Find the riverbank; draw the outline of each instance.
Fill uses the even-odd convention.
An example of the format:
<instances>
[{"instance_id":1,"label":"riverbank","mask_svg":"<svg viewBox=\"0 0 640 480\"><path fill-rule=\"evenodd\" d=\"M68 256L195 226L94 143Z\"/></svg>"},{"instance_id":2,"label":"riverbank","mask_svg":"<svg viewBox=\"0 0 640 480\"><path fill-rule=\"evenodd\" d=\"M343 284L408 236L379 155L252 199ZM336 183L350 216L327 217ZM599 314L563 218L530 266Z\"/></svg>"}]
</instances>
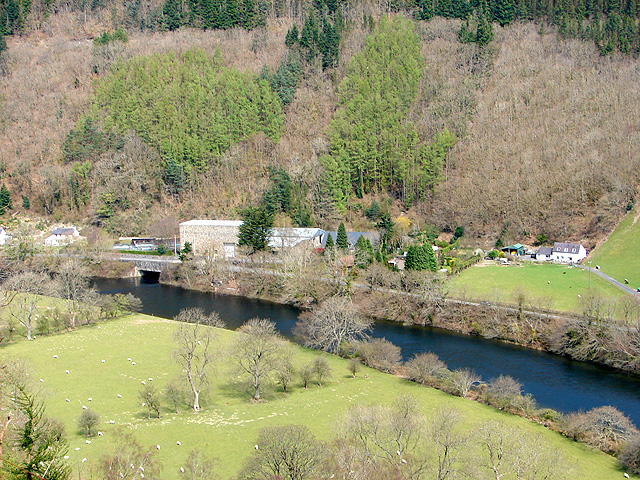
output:
<instances>
[{"instance_id":1,"label":"riverbank","mask_svg":"<svg viewBox=\"0 0 640 480\"><path fill-rule=\"evenodd\" d=\"M262 299L306 309L332 295L349 294L362 313L373 318L408 325L431 326L463 334L498 340L515 345L606 366L633 375L640 375L640 335L638 329L623 326L601 317L603 307L597 298L593 298L592 316L579 316L546 311L532 311L523 298L515 305L509 306L447 298L445 285L441 278L421 272L392 272L381 265L373 265L356 277L340 274L315 261L293 272L287 265L270 265L266 268L258 264L245 263L240 266L220 263L189 261L175 268L168 269L160 275L160 282L199 291Z\"/></svg>"}]
</instances>

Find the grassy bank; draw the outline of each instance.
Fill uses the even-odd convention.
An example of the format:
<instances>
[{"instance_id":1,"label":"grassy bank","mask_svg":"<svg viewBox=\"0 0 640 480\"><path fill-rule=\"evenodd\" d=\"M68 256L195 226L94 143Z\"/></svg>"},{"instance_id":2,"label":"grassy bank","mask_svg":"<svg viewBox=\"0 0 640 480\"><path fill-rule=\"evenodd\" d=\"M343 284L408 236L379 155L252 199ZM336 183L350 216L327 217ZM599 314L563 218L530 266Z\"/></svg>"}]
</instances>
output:
<instances>
[{"instance_id":1,"label":"grassy bank","mask_svg":"<svg viewBox=\"0 0 640 480\"><path fill-rule=\"evenodd\" d=\"M482 264L469 268L451 280L451 292L454 297L475 300L487 300L492 302L515 303L515 296L522 292L525 296L525 301L535 308L544 307L559 311L580 312L580 299L590 288L595 289L606 297L618 298L626 294L604 280L582 269L570 267L565 265L528 263L510 265Z\"/></svg>"},{"instance_id":2,"label":"grassy bank","mask_svg":"<svg viewBox=\"0 0 640 480\"><path fill-rule=\"evenodd\" d=\"M640 288L640 260L637 253L640 249L640 224L638 220L640 216L638 209L634 207L623 219L616 229L609 237L594 253L590 259L592 266L599 265L602 271L621 282L627 279L632 288Z\"/></svg>"},{"instance_id":3,"label":"grassy bank","mask_svg":"<svg viewBox=\"0 0 640 480\"><path fill-rule=\"evenodd\" d=\"M622 477L615 459L568 440L532 422L497 411L489 407L365 368L353 379L348 372L346 360L327 355L334 376L321 387L313 386L306 391L297 383L290 394L285 394L274 388L264 391L265 402L251 403L248 387L233 372L227 356L223 355L204 409L198 415L185 410L178 415L163 407L161 420L148 420L137 396L143 380L161 389L179 372L171 357L174 322L137 314L127 318L82 328L72 332L40 338L33 342L22 341L2 348L0 354L3 358L14 356L27 358L47 400L49 415L59 418L65 425L71 437L71 460L76 470L85 469L108 449L113 429L121 424L134 431L144 445L160 445L159 455L165 467L162 477L169 480L178 478L179 469L191 449L197 447L218 458L218 470L225 479L237 472L246 456L252 451L258 429L268 425L285 424L305 424L319 437L327 440L332 434L335 419L350 405L361 403L389 403L400 393L411 393L417 397L426 415L445 404L461 410L469 432L485 420L502 419L512 427L542 434L574 470L574 479L612 479ZM102 422L98 429L105 432L105 436L93 438L90 445L78 434L76 422L83 404L102 415ZM322 353L296 347L295 364L300 365ZM221 354L235 334L230 331L220 330Z\"/></svg>"}]
</instances>

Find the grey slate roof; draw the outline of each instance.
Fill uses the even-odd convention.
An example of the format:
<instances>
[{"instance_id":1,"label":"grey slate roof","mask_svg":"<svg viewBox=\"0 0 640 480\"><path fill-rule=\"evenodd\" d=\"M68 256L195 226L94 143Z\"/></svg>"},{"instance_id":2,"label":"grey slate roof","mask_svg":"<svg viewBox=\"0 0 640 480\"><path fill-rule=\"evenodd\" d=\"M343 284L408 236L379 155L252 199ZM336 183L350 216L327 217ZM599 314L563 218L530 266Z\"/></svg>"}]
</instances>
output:
<instances>
[{"instance_id":1,"label":"grey slate roof","mask_svg":"<svg viewBox=\"0 0 640 480\"><path fill-rule=\"evenodd\" d=\"M552 247L541 247L537 250L536 255L537 256L551 256L553 250Z\"/></svg>"},{"instance_id":2,"label":"grey slate roof","mask_svg":"<svg viewBox=\"0 0 640 480\"><path fill-rule=\"evenodd\" d=\"M581 245L580 244L555 242L553 247L553 251L556 252L561 253L578 253L580 249ZM565 248L568 250L565 252Z\"/></svg>"},{"instance_id":3,"label":"grey slate roof","mask_svg":"<svg viewBox=\"0 0 640 480\"><path fill-rule=\"evenodd\" d=\"M52 233L54 235L58 235L65 236L74 235L76 232L76 228L60 227L59 228L55 228Z\"/></svg>"}]
</instances>

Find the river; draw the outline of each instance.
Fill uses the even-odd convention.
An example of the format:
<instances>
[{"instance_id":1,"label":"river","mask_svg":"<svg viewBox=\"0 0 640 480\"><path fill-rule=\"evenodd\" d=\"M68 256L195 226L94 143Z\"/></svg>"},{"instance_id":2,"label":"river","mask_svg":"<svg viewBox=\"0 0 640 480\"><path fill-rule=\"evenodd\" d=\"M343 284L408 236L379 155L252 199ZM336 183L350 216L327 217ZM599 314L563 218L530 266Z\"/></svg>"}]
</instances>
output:
<instances>
[{"instance_id":1,"label":"river","mask_svg":"<svg viewBox=\"0 0 640 480\"><path fill-rule=\"evenodd\" d=\"M437 354L451 369L470 367L486 381L501 374L511 376L522 383L525 392L533 395L540 405L564 412L583 410L605 405L612 405L627 414L636 425L640 425L640 378L624 374L608 368L583 362L579 362L560 356L519 347L498 341L468 336L430 327L413 326L409 327L389 322L375 322L373 337L383 337L399 346L405 359L417 353L429 351ZM272 319L284 336L291 338L291 333L300 312L295 308L255 299L206 293L155 283L147 283L141 279L96 279L94 285L102 293L132 293L142 301L142 313L172 319L182 308L201 307L207 312L216 311L230 329L235 329L251 318L259 317Z\"/></svg>"}]
</instances>

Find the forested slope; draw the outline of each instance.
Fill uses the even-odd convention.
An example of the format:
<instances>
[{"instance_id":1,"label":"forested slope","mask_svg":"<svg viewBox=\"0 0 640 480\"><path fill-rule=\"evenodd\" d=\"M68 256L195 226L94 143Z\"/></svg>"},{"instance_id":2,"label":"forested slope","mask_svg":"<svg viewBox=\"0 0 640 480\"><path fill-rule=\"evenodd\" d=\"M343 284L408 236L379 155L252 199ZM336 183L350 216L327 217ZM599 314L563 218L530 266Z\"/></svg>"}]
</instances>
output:
<instances>
[{"instance_id":1,"label":"forested slope","mask_svg":"<svg viewBox=\"0 0 640 480\"><path fill-rule=\"evenodd\" d=\"M625 52L603 55L599 43L568 38L561 25L502 22L494 14L490 40L484 45L468 35L478 24L480 3L459 20L417 15L413 5L396 8L427 21L386 14L380 5L318 3L286 7L280 17L267 7L261 22L219 30L199 24L171 31L158 16L154 27L132 28L119 15L120 9L81 11L70 7L48 15L39 29L24 24L25 37L8 37L7 74L0 77L0 171L18 209L24 195L31 210L60 218L83 220L121 234L161 233L162 218L237 216L239 208L258 202L275 167L290 175L296 204L308 206L304 216L283 212L281 224L314 224L330 228L346 218L356 228L374 226L363 213L374 199L394 216L404 210L418 228L429 224L452 230L458 225L491 245L497 238L527 240L543 234L548 239L595 240L612 227L636 196L639 141L636 121L640 98L637 60ZM200 78L197 88L181 93L162 72L180 71L179 63L188 65L180 76ZM225 98L245 98L253 114L233 113ZM213 111L210 116L188 108L195 103ZM108 33L123 25L130 28L125 36ZM234 115L235 133L224 123ZM146 74L121 76L136 69ZM276 123L263 118L268 109ZM179 24L189 23L186 10ZM167 87L155 91L158 81Z\"/></svg>"}]
</instances>

